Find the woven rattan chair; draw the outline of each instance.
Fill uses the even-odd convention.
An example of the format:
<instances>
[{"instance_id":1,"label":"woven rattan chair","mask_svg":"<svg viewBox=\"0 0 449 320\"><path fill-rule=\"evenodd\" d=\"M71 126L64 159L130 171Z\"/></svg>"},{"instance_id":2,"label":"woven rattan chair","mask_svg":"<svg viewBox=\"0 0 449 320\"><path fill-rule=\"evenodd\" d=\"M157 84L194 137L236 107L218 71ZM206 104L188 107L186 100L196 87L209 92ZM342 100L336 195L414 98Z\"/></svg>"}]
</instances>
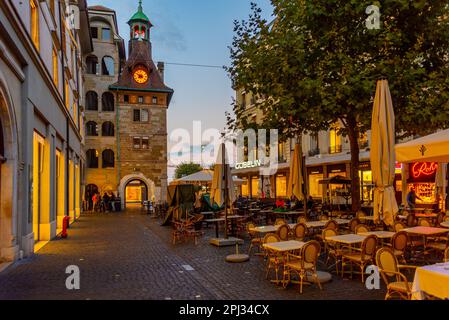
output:
<instances>
[{"instance_id":1,"label":"woven rattan chair","mask_svg":"<svg viewBox=\"0 0 449 320\"><path fill-rule=\"evenodd\" d=\"M328 221L329 219L329 217L328 216L323 214L324 215L320 215L319 218L320 221Z\"/></svg>"},{"instance_id":2,"label":"woven rattan chair","mask_svg":"<svg viewBox=\"0 0 449 320\"><path fill-rule=\"evenodd\" d=\"M334 242L327 240L329 237L336 236L338 235L337 231L333 229L324 229L322 233L321 237L323 240L325 252L327 257L326 260L326 265L330 265L329 264L332 258L333 259L335 263L335 267L337 275L339 274L339 264L341 264L341 259L344 253L348 253L349 251L344 249L340 249Z\"/></svg>"},{"instance_id":3,"label":"woven rattan chair","mask_svg":"<svg viewBox=\"0 0 449 320\"><path fill-rule=\"evenodd\" d=\"M407 233L403 231L399 231L392 237L391 242L391 247L396 257L402 259L401 262L402 263L406 264L406 260L405 255L407 247L409 242L409 238Z\"/></svg>"},{"instance_id":4,"label":"woven rattan chair","mask_svg":"<svg viewBox=\"0 0 449 320\"><path fill-rule=\"evenodd\" d=\"M442 255L444 257L446 251L449 247L449 238L439 238L441 239L437 239L434 241L428 242L426 245L426 252L427 254L431 254L433 253L440 257L440 259Z\"/></svg>"},{"instance_id":5,"label":"woven rattan chair","mask_svg":"<svg viewBox=\"0 0 449 320\"><path fill-rule=\"evenodd\" d=\"M365 238L362 244L359 252L355 252L353 251L349 253L344 253L342 257L342 276L344 276L344 269L345 265L350 265L351 269L351 278L353 274L353 264L359 265L362 276L362 281L364 284L365 276L365 269L369 264L374 262L378 239L376 236L372 235Z\"/></svg>"},{"instance_id":6,"label":"woven rattan chair","mask_svg":"<svg viewBox=\"0 0 449 320\"><path fill-rule=\"evenodd\" d=\"M419 226L426 227L431 227L432 225L429 220L425 219L420 219L418 223Z\"/></svg>"},{"instance_id":7,"label":"woven rattan chair","mask_svg":"<svg viewBox=\"0 0 449 320\"><path fill-rule=\"evenodd\" d=\"M277 233L278 237L282 240L280 241L288 241L289 239L290 229L288 225L287 224L283 224L278 228Z\"/></svg>"},{"instance_id":8,"label":"woven rattan chair","mask_svg":"<svg viewBox=\"0 0 449 320\"><path fill-rule=\"evenodd\" d=\"M300 223L296 225L293 230L293 239L299 241L304 241L308 234L308 230L307 226L303 223Z\"/></svg>"},{"instance_id":9,"label":"woven rattan chair","mask_svg":"<svg viewBox=\"0 0 449 320\"><path fill-rule=\"evenodd\" d=\"M247 223L246 228L251 241L250 244L249 251L248 255L251 255L251 250L252 252L253 247L257 247L259 250L260 252L260 247L262 243L262 239L259 237L257 232L252 231L250 230L256 228L255 224L250 222L251 223Z\"/></svg>"},{"instance_id":10,"label":"woven rattan chair","mask_svg":"<svg viewBox=\"0 0 449 320\"><path fill-rule=\"evenodd\" d=\"M397 295L400 299L410 300L412 296L412 289L413 283L409 282L406 276L400 272L400 269L409 268L415 269L417 267L407 266L400 266L396 257L393 251L389 248L384 247L377 251L376 258L376 263L379 269L379 271L387 287L387 293L385 297L385 301Z\"/></svg>"},{"instance_id":11,"label":"woven rattan chair","mask_svg":"<svg viewBox=\"0 0 449 320\"><path fill-rule=\"evenodd\" d=\"M401 222L395 222L393 227L394 231L395 232L399 232L408 227L403 223Z\"/></svg>"},{"instance_id":12,"label":"woven rattan chair","mask_svg":"<svg viewBox=\"0 0 449 320\"><path fill-rule=\"evenodd\" d=\"M444 261L447 262L449 262L449 246L447 249L446 247Z\"/></svg>"},{"instance_id":13,"label":"woven rattan chair","mask_svg":"<svg viewBox=\"0 0 449 320\"><path fill-rule=\"evenodd\" d=\"M367 215L366 214L366 213L360 210L360 212L359 210L356 214L356 218L360 220Z\"/></svg>"},{"instance_id":14,"label":"woven rattan chair","mask_svg":"<svg viewBox=\"0 0 449 320\"><path fill-rule=\"evenodd\" d=\"M444 222L445 214L444 212L440 212L437 216L437 218L435 222L435 226L437 227L441 226L439 225Z\"/></svg>"},{"instance_id":15,"label":"woven rattan chair","mask_svg":"<svg viewBox=\"0 0 449 320\"><path fill-rule=\"evenodd\" d=\"M322 287L318 277L317 270L317 264L318 258L320 254L321 248L319 242L315 241L310 241L304 245L299 256L291 254L287 254L287 260L284 269L284 278L283 276L284 287L286 287L291 280L291 275L294 271L299 276L300 282L300 293L303 294L303 285L304 281L308 275L312 276L315 282L322 291Z\"/></svg>"},{"instance_id":16,"label":"woven rattan chair","mask_svg":"<svg viewBox=\"0 0 449 320\"><path fill-rule=\"evenodd\" d=\"M304 223L308 222L307 221L306 217L298 217L297 222L299 224Z\"/></svg>"},{"instance_id":17,"label":"woven rattan chair","mask_svg":"<svg viewBox=\"0 0 449 320\"><path fill-rule=\"evenodd\" d=\"M370 232L370 228L366 225L364 224L360 224L356 226L355 230L355 234L366 233L366 232Z\"/></svg>"},{"instance_id":18,"label":"woven rattan chair","mask_svg":"<svg viewBox=\"0 0 449 320\"><path fill-rule=\"evenodd\" d=\"M284 261L284 257L281 255L277 253L265 249L267 261L266 273L266 277L268 280L269 276L270 270L274 270L275 272L276 277L276 281L279 281L279 270L282 265L283 265ZM281 240L278 236L277 234L268 234L264 237L263 242L263 244L281 242Z\"/></svg>"},{"instance_id":19,"label":"woven rattan chair","mask_svg":"<svg viewBox=\"0 0 449 320\"><path fill-rule=\"evenodd\" d=\"M328 229L330 228L336 230L338 232L339 227L338 223L334 220L331 220L327 222L324 228L324 229Z\"/></svg>"},{"instance_id":20,"label":"woven rattan chair","mask_svg":"<svg viewBox=\"0 0 449 320\"><path fill-rule=\"evenodd\" d=\"M275 226L281 225L285 225L288 223L284 220L286 219L281 218L277 218L275 221L275 225L274 223Z\"/></svg>"},{"instance_id":21,"label":"woven rattan chair","mask_svg":"<svg viewBox=\"0 0 449 320\"><path fill-rule=\"evenodd\" d=\"M354 218L349 222L348 227L348 228L351 233L355 233L355 228L356 230L357 225L361 224L360 220L358 218Z\"/></svg>"}]
</instances>

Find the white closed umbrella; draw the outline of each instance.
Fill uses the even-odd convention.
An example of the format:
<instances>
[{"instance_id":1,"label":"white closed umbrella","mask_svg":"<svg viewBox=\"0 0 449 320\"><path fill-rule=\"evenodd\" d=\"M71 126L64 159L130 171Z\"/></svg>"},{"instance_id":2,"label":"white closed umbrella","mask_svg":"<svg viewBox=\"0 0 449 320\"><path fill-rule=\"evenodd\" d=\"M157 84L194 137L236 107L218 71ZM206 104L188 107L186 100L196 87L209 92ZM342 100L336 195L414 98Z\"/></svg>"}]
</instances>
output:
<instances>
[{"instance_id":1,"label":"white closed umbrella","mask_svg":"<svg viewBox=\"0 0 449 320\"><path fill-rule=\"evenodd\" d=\"M373 176L373 180L375 185L374 194L374 216L376 223L383 221L387 226L392 226L396 215L399 211L395 196L394 184L395 176L395 118L392 100L387 80L380 80L377 84L376 94L374 103L372 121L372 134L371 163Z\"/></svg>"}]
</instances>

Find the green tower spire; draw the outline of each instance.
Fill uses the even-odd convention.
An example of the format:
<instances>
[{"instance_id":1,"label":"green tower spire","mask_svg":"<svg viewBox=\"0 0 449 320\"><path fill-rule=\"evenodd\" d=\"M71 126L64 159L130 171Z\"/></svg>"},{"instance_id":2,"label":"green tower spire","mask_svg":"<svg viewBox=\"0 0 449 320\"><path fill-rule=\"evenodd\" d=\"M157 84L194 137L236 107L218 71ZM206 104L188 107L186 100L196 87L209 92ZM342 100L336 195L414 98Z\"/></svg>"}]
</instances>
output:
<instances>
[{"instance_id":1,"label":"green tower spire","mask_svg":"<svg viewBox=\"0 0 449 320\"><path fill-rule=\"evenodd\" d=\"M131 18L128 23L129 24L133 23L131 22L136 22L138 21L150 23L150 21L143 11L142 2L142 0L139 0L139 3L138 10Z\"/></svg>"}]
</instances>

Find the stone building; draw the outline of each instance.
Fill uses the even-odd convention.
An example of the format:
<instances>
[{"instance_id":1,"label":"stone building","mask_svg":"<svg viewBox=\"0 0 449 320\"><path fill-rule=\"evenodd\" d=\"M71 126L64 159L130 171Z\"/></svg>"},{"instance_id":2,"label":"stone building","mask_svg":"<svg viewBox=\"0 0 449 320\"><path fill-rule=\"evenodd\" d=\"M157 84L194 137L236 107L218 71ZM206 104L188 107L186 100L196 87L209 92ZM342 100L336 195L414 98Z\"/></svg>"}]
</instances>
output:
<instances>
[{"instance_id":1,"label":"stone building","mask_svg":"<svg viewBox=\"0 0 449 320\"><path fill-rule=\"evenodd\" d=\"M130 33L128 59L124 62L124 50L120 47L122 43L115 24L115 15L112 10L101 7L91 7L89 11L91 23L94 29L97 25L103 29L109 25L117 37L107 42L94 40L95 53L85 58L88 66L91 56L94 62L91 69L92 82L87 78L89 90L97 94L87 93L98 98L91 100L98 102L86 114L86 131L88 136L86 144L86 154L88 167L86 181L89 191L97 190L101 193L111 191L120 196L123 207L128 203L139 203L146 200L159 201L166 198L167 178L167 109L174 91L164 84L164 64L159 62L157 68L153 61L150 31L153 25L145 14L140 0L139 9L129 21ZM112 77L108 67L108 61L104 61L104 54L114 54L109 62L115 73ZM104 97L100 98L104 93L108 93L108 98L114 101L113 109L107 101L105 110ZM94 38L97 31L98 35L103 32L93 30ZM105 129L104 123L109 123ZM87 192L87 198L92 193ZM106 16L111 18L105 21Z\"/></svg>"},{"instance_id":2,"label":"stone building","mask_svg":"<svg viewBox=\"0 0 449 320\"><path fill-rule=\"evenodd\" d=\"M67 2L54 0L5 0L0 2L0 195L0 261L13 261L22 255L26 256L36 251L59 233L64 216L70 216L72 222L79 217L81 209L81 179L85 156L83 150L83 125L84 93L81 57L92 50L85 0Z\"/></svg>"},{"instance_id":3,"label":"stone building","mask_svg":"<svg viewBox=\"0 0 449 320\"><path fill-rule=\"evenodd\" d=\"M115 11L102 6L93 6L88 8L89 18L94 51L84 57L85 63L85 98L86 102L85 121L86 145L85 150L87 159L85 181L86 185L85 198L91 197L94 192L116 191L119 180L118 171L115 165L115 155L117 155L117 126L118 116L114 94L109 90L109 86L117 81L125 60L125 53L124 40L120 37Z\"/></svg>"}]
</instances>

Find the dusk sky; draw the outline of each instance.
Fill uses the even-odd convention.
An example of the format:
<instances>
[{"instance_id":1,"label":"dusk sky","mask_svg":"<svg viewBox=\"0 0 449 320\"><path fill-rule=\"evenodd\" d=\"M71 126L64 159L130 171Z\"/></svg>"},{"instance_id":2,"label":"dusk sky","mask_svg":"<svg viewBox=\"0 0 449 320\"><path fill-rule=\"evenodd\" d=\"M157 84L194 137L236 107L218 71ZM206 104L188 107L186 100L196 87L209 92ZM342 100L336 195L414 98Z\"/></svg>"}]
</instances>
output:
<instances>
[{"instance_id":1,"label":"dusk sky","mask_svg":"<svg viewBox=\"0 0 449 320\"><path fill-rule=\"evenodd\" d=\"M250 0L143 0L144 11L148 16L154 26L152 30L153 57L156 62L196 64L219 66L230 65L228 46L232 43L233 31L233 21L247 18L250 12ZM216 128L220 130L225 127L225 111L232 110L231 103L235 94L232 89L230 79L224 70L219 68L203 68L181 66L166 64L165 83L176 91L168 113L169 134L177 128L183 128L191 131L193 121L202 121L203 131L210 128ZM89 5L101 4L117 11L121 36L125 38L125 42L129 40L127 21L138 8L138 0L119 1L113 0L89 1ZM263 15L269 18L272 12L270 0L254 0L263 10Z\"/></svg>"}]
</instances>

